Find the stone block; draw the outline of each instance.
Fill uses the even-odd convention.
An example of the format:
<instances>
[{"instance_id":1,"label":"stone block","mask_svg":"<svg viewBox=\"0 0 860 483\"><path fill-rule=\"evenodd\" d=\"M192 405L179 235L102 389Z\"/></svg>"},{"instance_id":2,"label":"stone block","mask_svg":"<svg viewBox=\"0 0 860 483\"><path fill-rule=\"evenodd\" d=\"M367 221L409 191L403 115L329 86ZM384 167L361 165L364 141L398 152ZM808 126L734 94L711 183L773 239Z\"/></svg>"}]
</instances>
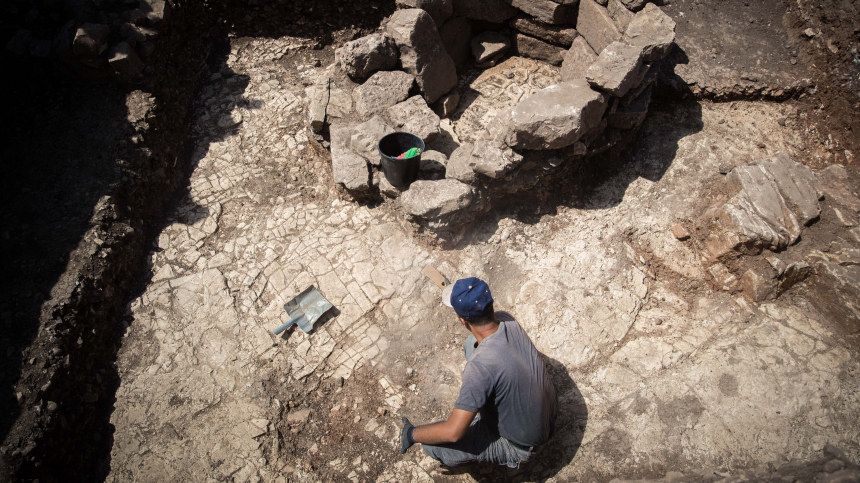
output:
<instances>
[{"instance_id":1,"label":"stone block","mask_svg":"<svg viewBox=\"0 0 860 483\"><path fill-rule=\"evenodd\" d=\"M455 111L459 104L460 96L457 90L455 89L444 95L434 103L432 107L434 111L441 119L449 117Z\"/></svg>"},{"instance_id":2,"label":"stone block","mask_svg":"<svg viewBox=\"0 0 860 483\"><path fill-rule=\"evenodd\" d=\"M518 33L515 35L516 50L520 56L542 60L553 65L561 65L564 59L565 50L561 47L553 45L538 39Z\"/></svg>"},{"instance_id":3,"label":"stone block","mask_svg":"<svg viewBox=\"0 0 860 483\"><path fill-rule=\"evenodd\" d=\"M570 4L558 3L551 0L512 0L511 4L518 9L534 17L543 22L550 24L572 24L576 22L578 9L575 2Z\"/></svg>"},{"instance_id":4,"label":"stone block","mask_svg":"<svg viewBox=\"0 0 860 483\"><path fill-rule=\"evenodd\" d=\"M378 166L381 164L380 155L377 148L379 140L385 135L394 131L380 116L375 116L367 121L354 127L350 139L350 146L353 151L364 158L373 165Z\"/></svg>"},{"instance_id":5,"label":"stone block","mask_svg":"<svg viewBox=\"0 0 860 483\"><path fill-rule=\"evenodd\" d=\"M510 47L511 43L508 36L495 31L486 31L479 34L472 39L470 43L473 56L476 64L481 64L489 61L504 54Z\"/></svg>"},{"instance_id":6,"label":"stone block","mask_svg":"<svg viewBox=\"0 0 860 483\"><path fill-rule=\"evenodd\" d=\"M453 4L453 0L396 0L396 4L398 8L415 8L424 10L429 14L438 28L439 28L452 16L454 11Z\"/></svg>"},{"instance_id":7,"label":"stone block","mask_svg":"<svg viewBox=\"0 0 860 483\"><path fill-rule=\"evenodd\" d=\"M410 187L400 198L401 206L407 214L413 217L428 219L436 218L452 214L468 207L472 203L473 191L471 187L454 179L444 179L435 181L421 180L413 182Z\"/></svg>"},{"instance_id":8,"label":"stone block","mask_svg":"<svg viewBox=\"0 0 860 483\"><path fill-rule=\"evenodd\" d=\"M595 52L602 52L607 46L613 42L621 40L622 36L608 12L606 8L598 4L593 0L580 0L578 15L576 26L578 33L585 38L588 43Z\"/></svg>"},{"instance_id":9,"label":"stone block","mask_svg":"<svg viewBox=\"0 0 860 483\"><path fill-rule=\"evenodd\" d=\"M146 22L151 25L155 25L161 22L169 19L171 12L171 4L166 0L140 0L140 9L146 17Z\"/></svg>"},{"instance_id":10,"label":"stone block","mask_svg":"<svg viewBox=\"0 0 860 483\"><path fill-rule=\"evenodd\" d=\"M628 9L635 12L641 10L648 2L648 0L620 0L621 3Z\"/></svg>"},{"instance_id":11,"label":"stone block","mask_svg":"<svg viewBox=\"0 0 860 483\"><path fill-rule=\"evenodd\" d=\"M564 55L563 61L560 72L562 81L568 81L576 79L584 79L587 69L597 60L598 56L589 45L582 36L575 38L570 48Z\"/></svg>"},{"instance_id":12,"label":"stone block","mask_svg":"<svg viewBox=\"0 0 860 483\"><path fill-rule=\"evenodd\" d=\"M352 95L356 113L363 121L408 98L409 92L414 84L414 76L403 71L380 71L373 75L363 84L354 89Z\"/></svg>"},{"instance_id":13,"label":"stone block","mask_svg":"<svg viewBox=\"0 0 860 483\"><path fill-rule=\"evenodd\" d=\"M364 158L353 152L349 147L351 139L352 128L348 126L331 126L331 137L332 175L335 183L340 184L353 196L360 197L369 192L371 186L370 173L367 162Z\"/></svg>"},{"instance_id":14,"label":"stone block","mask_svg":"<svg viewBox=\"0 0 860 483\"><path fill-rule=\"evenodd\" d=\"M628 25L623 38L625 43L643 48L644 61L650 62L664 58L669 54L674 44L675 32L675 22L658 7L652 4L648 4L635 15Z\"/></svg>"},{"instance_id":15,"label":"stone block","mask_svg":"<svg viewBox=\"0 0 860 483\"><path fill-rule=\"evenodd\" d=\"M635 14L623 4L621 0L608 0L607 7L607 11L620 32L624 32Z\"/></svg>"},{"instance_id":16,"label":"stone block","mask_svg":"<svg viewBox=\"0 0 860 483\"><path fill-rule=\"evenodd\" d=\"M510 27L520 32L543 40L548 42L566 47L570 47L578 34L574 28L546 24L537 20L526 17L522 17L513 20L509 22Z\"/></svg>"},{"instance_id":17,"label":"stone block","mask_svg":"<svg viewBox=\"0 0 860 483\"><path fill-rule=\"evenodd\" d=\"M592 90L584 79L578 79L551 86L544 89L522 100L511 112L510 127L505 139L507 145L516 149L559 149L572 145L588 131L598 126L607 106L606 98L602 94Z\"/></svg>"},{"instance_id":18,"label":"stone block","mask_svg":"<svg viewBox=\"0 0 860 483\"><path fill-rule=\"evenodd\" d=\"M453 59L447 53L432 18L421 9L407 9L394 12L386 25L386 31L395 41L400 52L400 60L404 71L414 75L427 103L432 103L457 85L457 74Z\"/></svg>"},{"instance_id":19,"label":"stone block","mask_svg":"<svg viewBox=\"0 0 860 483\"><path fill-rule=\"evenodd\" d=\"M419 175L421 179L430 179L432 180L445 178L446 170L448 159L445 154L434 150L426 150L422 155L419 171Z\"/></svg>"},{"instance_id":20,"label":"stone block","mask_svg":"<svg viewBox=\"0 0 860 483\"><path fill-rule=\"evenodd\" d=\"M821 190L814 173L808 167L796 162L783 152L777 152L772 157L759 161L758 164L764 168L776 183L782 196L802 225L807 226L819 218L820 214L820 206L818 202Z\"/></svg>"},{"instance_id":21,"label":"stone block","mask_svg":"<svg viewBox=\"0 0 860 483\"><path fill-rule=\"evenodd\" d=\"M77 56L86 57L94 57L99 55L107 49L107 41L110 30L109 25L100 24L86 23L77 29L77 30L72 46L73 53Z\"/></svg>"},{"instance_id":22,"label":"stone block","mask_svg":"<svg viewBox=\"0 0 860 483\"><path fill-rule=\"evenodd\" d=\"M586 78L593 87L609 93L617 97L625 95L636 79L642 64L642 48L628 45L621 42L613 42L600 53L596 62L591 65L586 72Z\"/></svg>"},{"instance_id":23,"label":"stone block","mask_svg":"<svg viewBox=\"0 0 860 483\"><path fill-rule=\"evenodd\" d=\"M364 78L379 70L391 70L397 66L398 56L397 46L390 36L380 33L375 33L346 43L342 48L336 50L336 59L345 73L354 78Z\"/></svg>"},{"instance_id":24,"label":"stone block","mask_svg":"<svg viewBox=\"0 0 860 483\"><path fill-rule=\"evenodd\" d=\"M500 0L453 0L455 15L473 20L481 20L494 23L498 23L503 22L517 15L518 10L510 5L510 1Z\"/></svg>"},{"instance_id":25,"label":"stone block","mask_svg":"<svg viewBox=\"0 0 860 483\"><path fill-rule=\"evenodd\" d=\"M413 96L405 101L388 108L383 114L384 118L392 127L396 131L403 131L412 133L420 137L426 142L432 142L440 133L440 118L429 108L427 104L421 96Z\"/></svg>"},{"instance_id":26,"label":"stone block","mask_svg":"<svg viewBox=\"0 0 860 483\"><path fill-rule=\"evenodd\" d=\"M127 42L122 42L112 47L107 60L117 76L124 81L131 81L143 72L145 65L136 52Z\"/></svg>"},{"instance_id":27,"label":"stone block","mask_svg":"<svg viewBox=\"0 0 860 483\"><path fill-rule=\"evenodd\" d=\"M760 270L752 269L747 270L740 279L740 286L745 297L754 302L760 302L774 298L776 291L776 284L775 275L770 268Z\"/></svg>"},{"instance_id":28,"label":"stone block","mask_svg":"<svg viewBox=\"0 0 860 483\"><path fill-rule=\"evenodd\" d=\"M470 43L472 36L472 30L470 21L463 17L455 17L444 23L439 32L444 46L447 53L451 56L457 67L464 65L471 57L471 48Z\"/></svg>"},{"instance_id":29,"label":"stone block","mask_svg":"<svg viewBox=\"0 0 860 483\"><path fill-rule=\"evenodd\" d=\"M481 140L472 144L468 143L461 146L453 152L448 162L446 177L462 181L471 184L477 181L477 173L492 179L499 179L522 162L523 157L508 147L501 147L490 141Z\"/></svg>"},{"instance_id":30,"label":"stone block","mask_svg":"<svg viewBox=\"0 0 860 483\"><path fill-rule=\"evenodd\" d=\"M308 114L310 126L315 132L320 132L324 129L326 114L326 110L329 100L329 90L330 80L326 75L309 89L309 103Z\"/></svg>"}]
</instances>

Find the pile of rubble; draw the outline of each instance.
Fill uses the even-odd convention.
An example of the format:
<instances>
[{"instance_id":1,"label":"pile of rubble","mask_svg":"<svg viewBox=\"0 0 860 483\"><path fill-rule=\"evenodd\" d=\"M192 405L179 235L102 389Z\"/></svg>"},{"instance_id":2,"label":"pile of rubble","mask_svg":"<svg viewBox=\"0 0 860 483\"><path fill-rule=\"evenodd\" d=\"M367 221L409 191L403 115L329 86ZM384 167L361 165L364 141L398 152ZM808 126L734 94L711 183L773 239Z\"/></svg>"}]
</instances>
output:
<instances>
[{"instance_id":1,"label":"pile of rubble","mask_svg":"<svg viewBox=\"0 0 860 483\"><path fill-rule=\"evenodd\" d=\"M555 2L548 0L483 1L401 0L397 11L383 23L382 31L347 43L338 50L332 76L310 88L310 125L318 133L330 127L333 178L355 199L383 196L396 199L407 218L432 240L446 247L460 241L466 229L502 199L546 181L555 172L630 141L647 114L658 64L674 46L674 21L653 4L642 1L603 1ZM551 71L552 84L526 94L479 120L482 125L459 137L469 139L447 155L432 148L442 132L440 120L450 116L455 124L467 106L460 106L458 73L493 67L508 56L512 46L517 54L559 66ZM422 155L419 179L408 187L393 187L381 172L377 143L385 133L404 130L422 137L431 148Z\"/></svg>"},{"instance_id":2,"label":"pile of rubble","mask_svg":"<svg viewBox=\"0 0 860 483\"><path fill-rule=\"evenodd\" d=\"M780 152L750 165L737 167L727 172L725 179L729 198L707 209L695 228L701 253L718 288L728 291L740 290L752 302L762 302L774 299L813 273L824 279L830 292L817 298L816 302L824 312L833 315L835 320L860 320L860 309L856 302L860 297L860 253L851 242L860 243L857 214L860 209L860 199L852 192L845 168L839 165L831 166L817 173L796 162L784 153ZM819 221L822 210L819 200L826 200L842 230L847 230L848 240L834 239L825 250L812 250L798 245L804 230ZM689 238L689 233L680 225L674 234L679 238Z\"/></svg>"},{"instance_id":3,"label":"pile of rubble","mask_svg":"<svg viewBox=\"0 0 860 483\"><path fill-rule=\"evenodd\" d=\"M81 2L58 2L54 5L46 4L41 10L35 9L27 11L24 17L25 25L17 30L5 46L6 50L17 56L29 56L39 58L56 57L86 76L112 76L121 82L130 83L138 79L146 67L146 61L154 52L159 32L170 15L171 5L167 0L133 0L129 1ZM60 26L61 19L68 19Z\"/></svg>"}]
</instances>

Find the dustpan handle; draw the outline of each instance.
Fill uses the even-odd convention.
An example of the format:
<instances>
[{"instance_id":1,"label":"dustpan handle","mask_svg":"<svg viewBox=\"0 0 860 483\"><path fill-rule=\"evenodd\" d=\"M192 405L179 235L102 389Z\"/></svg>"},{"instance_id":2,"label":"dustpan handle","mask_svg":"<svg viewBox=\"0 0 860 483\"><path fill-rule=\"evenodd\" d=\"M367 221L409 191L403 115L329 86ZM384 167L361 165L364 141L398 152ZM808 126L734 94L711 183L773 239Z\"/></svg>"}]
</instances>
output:
<instances>
[{"instance_id":1,"label":"dustpan handle","mask_svg":"<svg viewBox=\"0 0 860 483\"><path fill-rule=\"evenodd\" d=\"M290 321L284 324L273 330L274 335L278 335L285 331L287 328L296 323L300 316L296 316L298 317L293 317Z\"/></svg>"}]
</instances>

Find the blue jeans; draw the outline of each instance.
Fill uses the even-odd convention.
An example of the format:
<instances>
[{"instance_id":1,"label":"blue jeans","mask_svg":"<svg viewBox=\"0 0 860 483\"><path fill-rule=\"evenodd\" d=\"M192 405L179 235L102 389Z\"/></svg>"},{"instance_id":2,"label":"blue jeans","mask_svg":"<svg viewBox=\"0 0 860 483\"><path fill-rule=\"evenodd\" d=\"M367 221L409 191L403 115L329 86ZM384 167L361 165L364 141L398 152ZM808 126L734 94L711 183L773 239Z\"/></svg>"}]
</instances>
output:
<instances>
[{"instance_id":1,"label":"blue jeans","mask_svg":"<svg viewBox=\"0 0 860 483\"><path fill-rule=\"evenodd\" d=\"M524 448L509 441L499 435L496 428L491 427L477 416L471 424L465 436L459 442L441 445L430 445L422 444L422 448L426 454L447 466L452 467L477 462L485 462L504 465L513 468L517 468L519 464L528 461L533 453L533 448ZM464 343L464 355L468 361L475 350L476 338L471 335Z\"/></svg>"}]
</instances>

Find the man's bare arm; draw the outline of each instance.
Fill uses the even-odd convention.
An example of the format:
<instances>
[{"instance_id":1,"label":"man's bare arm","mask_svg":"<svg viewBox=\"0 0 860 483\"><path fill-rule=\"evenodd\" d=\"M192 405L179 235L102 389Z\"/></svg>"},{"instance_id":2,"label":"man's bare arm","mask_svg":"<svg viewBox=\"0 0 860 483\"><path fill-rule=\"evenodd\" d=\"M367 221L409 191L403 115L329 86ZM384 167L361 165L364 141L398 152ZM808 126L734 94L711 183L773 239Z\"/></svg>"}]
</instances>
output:
<instances>
[{"instance_id":1,"label":"man's bare arm","mask_svg":"<svg viewBox=\"0 0 860 483\"><path fill-rule=\"evenodd\" d=\"M453 409L451 414L447 420L421 426L415 427L412 433L412 439L416 442L426 444L438 444L453 443L458 441L463 438L477 413L458 409Z\"/></svg>"}]
</instances>

